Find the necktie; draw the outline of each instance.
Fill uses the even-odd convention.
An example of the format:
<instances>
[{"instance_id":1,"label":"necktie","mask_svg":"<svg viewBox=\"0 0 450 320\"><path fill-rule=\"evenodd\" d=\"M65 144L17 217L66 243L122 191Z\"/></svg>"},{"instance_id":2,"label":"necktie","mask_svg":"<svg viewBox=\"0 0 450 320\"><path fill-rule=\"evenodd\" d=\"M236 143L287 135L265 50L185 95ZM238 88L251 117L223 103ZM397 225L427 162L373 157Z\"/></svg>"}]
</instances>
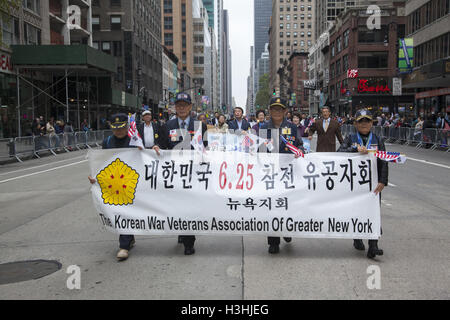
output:
<instances>
[{"instance_id":1,"label":"necktie","mask_svg":"<svg viewBox=\"0 0 450 320\"><path fill-rule=\"evenodd\" d=\"M325 120L325 133L327 131L328 127L328 120Z\"/></svg>"},{"instance_id":2,"label":"necktie","mask_svg":"<svg viewBox=\"0 0 450 320\"><path fill-rule=\"evenodd\" d=\"M185 129L186 125L186 123L184 120L181 124L181 128L184 129Z\"/></svg>"}]
</instances>

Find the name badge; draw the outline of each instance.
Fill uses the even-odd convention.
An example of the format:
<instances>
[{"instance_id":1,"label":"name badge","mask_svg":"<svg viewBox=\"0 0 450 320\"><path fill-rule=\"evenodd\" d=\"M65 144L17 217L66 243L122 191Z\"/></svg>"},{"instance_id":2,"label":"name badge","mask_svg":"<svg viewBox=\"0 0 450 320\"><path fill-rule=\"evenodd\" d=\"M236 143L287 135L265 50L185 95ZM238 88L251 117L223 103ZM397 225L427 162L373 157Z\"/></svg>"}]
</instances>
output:
<instances>
[{"instance_id":1,"label":"name badge","mask_svg":"<svg viewBox=\"0 0 450 320\"><path fill-rule=\"evenodd\" d=\"M285 135L290 135L291 133L291 129L289 128L282 128L282 134Z\"/></svg>"}]
</instances>

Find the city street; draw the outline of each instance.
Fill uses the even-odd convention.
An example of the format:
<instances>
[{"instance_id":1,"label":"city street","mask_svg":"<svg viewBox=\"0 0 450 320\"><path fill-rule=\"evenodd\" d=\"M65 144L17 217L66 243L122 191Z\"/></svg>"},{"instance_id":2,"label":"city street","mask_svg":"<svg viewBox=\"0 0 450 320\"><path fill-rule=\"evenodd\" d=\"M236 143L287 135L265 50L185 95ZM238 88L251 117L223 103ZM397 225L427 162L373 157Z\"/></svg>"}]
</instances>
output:
<instances>
[{"instance_id":1,"label":"city street","mask_svg":"<svg viewBox=\"0 0 450 320\"><path fill-rule=\"evenodd\" d=\"M282 241L280 254L269 256L266 237L234 237L197 236L195 255L185 256L181 245L174 236L138 236L127 261L117 263L118 236L104 230L93 205L88 179L89 169L85 150L0 166L0 263L42 259L59 261L62 265L61 270L40 279L0 285L0 299L389 299L450 299L450 154L388 143L387 150L405 153L408 159L406 164L389 164L389 186L382 192L382 217L383 235L379 244L385 254L374 261L367 259L365 252L355 251L350 240L318 239L294 239L290 244ZM81 289L69 290L65 284L70 275L65 272L71 264L81 267ZM381 289L368 289L367 284L367 267L377 265L381 272Z\"/></svg>"}]
</instances>

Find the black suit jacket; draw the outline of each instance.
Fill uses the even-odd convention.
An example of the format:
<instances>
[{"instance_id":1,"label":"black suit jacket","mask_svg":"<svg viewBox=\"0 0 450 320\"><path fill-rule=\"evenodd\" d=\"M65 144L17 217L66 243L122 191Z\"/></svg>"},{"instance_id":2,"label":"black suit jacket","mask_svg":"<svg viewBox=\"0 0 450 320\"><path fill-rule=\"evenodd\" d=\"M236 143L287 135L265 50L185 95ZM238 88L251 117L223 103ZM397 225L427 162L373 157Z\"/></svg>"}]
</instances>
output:
<instances>
[{"instance_id":1,"label":"black suit jacket","mask_svg":"<svg viewBox=\"0 0 450 320\"><path fill-rule=\"evenodd\" d=\"M174 148L177 144L184 140L182 136L178 136L176 137L176 141L172 141L172 137L170 137L170 131L173 130L178 130L180 129L177 117L171 120L170 120L165 124L164 129L165 133L164 136L166 140L165 143L166 147L170 150ZM194 122L195 122L191 117L190 119L187 127L187 131L190 133L191 139L195 133ZM207 130L207 126L203 123L201 121L204 145L207 146L207 142L205 136L205 134ZM193 149L192 145L190 149Z\"/></svg>"},{"instance_id":2,"label":"black suit jacket","mask_svg":"<svg viewBox=\"0 0 450 320\"><path fill-rule=\"evenodd\" d=\"M251 127L248 121L244 119L242 119L241 131L242 130L247 131L252 128ZM237 130L239 129L238 124L236 119L232 120L234 121L230 121L228 125L230 130Z\"/></svg>"},{"instance_id":3,"label":"black suit jacket","mask_svg":"<svg viewBox=\"0 0 450 320\"><path fill-rule=\"evenodd\" d=\"M159 146L162 149L166 149L165 142L168 139L165 139L165 133L161 126L159 124L152 121L151 124L153 128L154 140L155 145ZM143 141L145 147L145 142L144 129L145 123L143 122L137 126L137 129Z\"/></svg>"}]
</instances>

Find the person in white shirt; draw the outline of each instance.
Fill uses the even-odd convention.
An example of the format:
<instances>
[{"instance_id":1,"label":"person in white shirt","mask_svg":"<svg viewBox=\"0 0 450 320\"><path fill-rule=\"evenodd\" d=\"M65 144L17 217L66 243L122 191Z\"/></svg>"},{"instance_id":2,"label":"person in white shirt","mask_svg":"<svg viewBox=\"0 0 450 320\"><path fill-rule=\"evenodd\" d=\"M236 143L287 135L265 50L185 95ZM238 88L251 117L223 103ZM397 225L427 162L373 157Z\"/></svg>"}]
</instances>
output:
<instances>
[{"instance_id":1,"label":"person in white shirt","mask_svg":"<svg viewBox=\"0 0 450 320\"><path fill-rule=\"evenodd\" d=\"M162 130L159 124L152 121L152 116L151 111L147 110L142 113L142 117L143 121L137 128L140 136L141 136L144 145L146 149L154 149L158 155L161 148L164 149L164 146L161 145L161 141L165 141L161 139Z\"/></svg>"}]
</instances>

